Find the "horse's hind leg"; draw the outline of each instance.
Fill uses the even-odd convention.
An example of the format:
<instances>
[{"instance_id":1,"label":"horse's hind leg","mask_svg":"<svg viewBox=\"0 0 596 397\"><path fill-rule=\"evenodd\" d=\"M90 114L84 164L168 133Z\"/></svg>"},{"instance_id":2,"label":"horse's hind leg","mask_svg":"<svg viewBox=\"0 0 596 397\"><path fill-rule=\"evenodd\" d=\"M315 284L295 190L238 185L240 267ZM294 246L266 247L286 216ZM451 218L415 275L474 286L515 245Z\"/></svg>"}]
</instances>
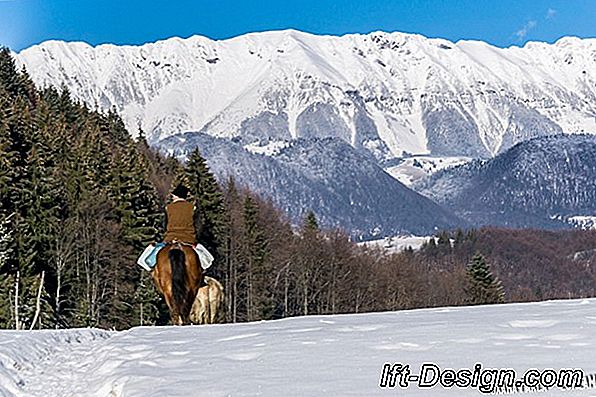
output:
<instances>
[{"instance_id":1,"label":"horse's hind leg","mask_svg":"<svg viewBox=\"0 0 596 397\"><path fill-rule=\"evenodd\" d=\"M178 326L184 325L184 323L182 318L183 317L178 314L175 314L171 316L171 320L173 325L180 325Z\"/></svg>"},{"instance_id":2,"label":"horse's hind leg","mask_svg":"<svg viewBox=\"0 0 596 397\"><path fill-rule=\"evenodd\" d=\"M183 325L182 317L173 303L172 300L171 296L165 295L165 300L170 312L170 316L172 325Z\"/></svg>"},{"instance_id":3,"label":"horse's hind leg","mask_svg":"<svg viewBox=\"0 0 596 397\"><path fill-rule=\"evenodd\" d=\"M170 317L172 325L183 325L182 322L182 318L174 306L172 300L168 293L164 294L164 298L170 312Z\"/></svg>"}]
</instances>

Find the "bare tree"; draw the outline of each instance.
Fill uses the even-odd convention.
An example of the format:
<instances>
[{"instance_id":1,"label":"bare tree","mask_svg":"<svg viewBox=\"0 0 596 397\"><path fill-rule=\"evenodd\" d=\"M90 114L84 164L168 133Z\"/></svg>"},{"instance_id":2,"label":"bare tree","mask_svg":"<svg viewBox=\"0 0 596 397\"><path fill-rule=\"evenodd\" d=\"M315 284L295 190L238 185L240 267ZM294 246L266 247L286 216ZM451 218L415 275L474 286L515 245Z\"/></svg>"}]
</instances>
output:
<instances>
[{"instance_id":1,"label":"bare tree","mask_svg":"<svg viewBox=\"0 0 596 397\"><path fill-rule=\"evenodd\" d=\"M32 322L30 326L30 330L33 330L39 318L41 311L41 297L44 286L45 275L45 271L42 271L41 275L40 276L40 280L36 301L36 308L34 316Z\"/></svg>"},{"instance_id":2,"label":"bare tree","mask_svg":"<svg viewBox=\"0 0 596 397\"><path fill-rule=\"evenodd\" d=\"M55 327L59 328L62 321L61 317L63 300L62 291L64 286L67 268L71 265L75 257L76 243L76 227L74 219L68 219L62 223L61 233L56 233L53 243L53 248L51 252L51 265L54 271L56 277L56 281L54 301Z\"/></svg>"}]
</instances>

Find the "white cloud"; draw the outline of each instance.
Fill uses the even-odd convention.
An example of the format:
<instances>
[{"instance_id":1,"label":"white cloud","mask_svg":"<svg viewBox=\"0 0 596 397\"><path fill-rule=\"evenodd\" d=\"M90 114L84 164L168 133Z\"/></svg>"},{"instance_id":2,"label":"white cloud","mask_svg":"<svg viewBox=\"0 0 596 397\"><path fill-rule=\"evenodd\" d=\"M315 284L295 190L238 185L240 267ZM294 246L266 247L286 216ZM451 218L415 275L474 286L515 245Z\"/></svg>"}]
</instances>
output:
<instances>
[{"instance_id":1,"label":"white cloud","mask_svg":"<svg viewBox=\"0 0 596 397\"><path fill-rule=\"evenodd\" d=\"M518 40L519 41L523 41L526 37L530 30L534 29L537 25L537 22L534 20L530 20L520 29L516 32L515 31L515 36L517 36Z\"/></svg>"},{"instance_id":2,"label":"white cloud","mask_svg":"<svg viewBox=\"0 0 596 397\"><path fill-rule=\"evenodd\" d=\"M555 9L549 8L547 11L547 13L545 19L552 19L556 16L557 12Z\"/></svg>"}]
</instances>

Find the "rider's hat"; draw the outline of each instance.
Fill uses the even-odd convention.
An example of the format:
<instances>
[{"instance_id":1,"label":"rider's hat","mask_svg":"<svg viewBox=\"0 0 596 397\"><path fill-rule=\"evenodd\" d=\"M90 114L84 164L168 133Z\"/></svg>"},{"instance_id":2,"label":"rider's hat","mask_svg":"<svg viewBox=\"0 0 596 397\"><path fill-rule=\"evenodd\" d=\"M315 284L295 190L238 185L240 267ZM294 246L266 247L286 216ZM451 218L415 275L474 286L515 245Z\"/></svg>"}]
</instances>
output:
<instances>
[{"instance_id":1,"label":"rider's hat","mask_svg":"<svg viewBox=\"0 0 596 397\"><path fill-rule=\"evenodd\" d=\"M184 199L187 198L188 192L189 194L189 189L183 185L182 184L178 184L174 190L173 189L172 194L176 196Z\"/></svg>"}]
</instances>

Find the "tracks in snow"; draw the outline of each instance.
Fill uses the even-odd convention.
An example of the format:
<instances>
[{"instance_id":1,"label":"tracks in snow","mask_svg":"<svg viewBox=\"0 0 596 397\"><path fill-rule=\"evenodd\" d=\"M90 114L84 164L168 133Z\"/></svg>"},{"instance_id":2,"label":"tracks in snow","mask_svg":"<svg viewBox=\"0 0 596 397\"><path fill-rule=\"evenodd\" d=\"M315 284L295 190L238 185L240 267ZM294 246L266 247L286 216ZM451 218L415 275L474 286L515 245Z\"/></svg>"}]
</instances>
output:
<instances>
[{"instance_id":1,"label":"tracks in snow","mask_svg":"<svg viewBox=\"0 0 596 397\"><path fill-rule=\"evenodd\" d=\"M110 351L110 340L116 333L97 330L74 330L63 335L59 333L48 333L51 348L42 350L42 355L26 361L18 372L20 380L19 384L24 396L59 397L92 396L119 396L118 385L107 384L98 390L93 390L93 385L97 385L97 378L108 374L113 367L113 361L105 360Z\"/></svg>"}]
</instances>

